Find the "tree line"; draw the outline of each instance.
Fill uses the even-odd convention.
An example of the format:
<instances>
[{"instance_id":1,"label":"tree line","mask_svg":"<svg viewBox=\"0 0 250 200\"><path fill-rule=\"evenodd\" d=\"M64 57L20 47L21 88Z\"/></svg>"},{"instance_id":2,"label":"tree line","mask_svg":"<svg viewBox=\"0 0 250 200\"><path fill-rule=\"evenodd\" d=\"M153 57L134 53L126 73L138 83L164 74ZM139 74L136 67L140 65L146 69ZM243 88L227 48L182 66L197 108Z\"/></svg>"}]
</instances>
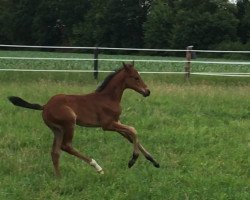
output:
<instances>
[{"instance_id":1,"label":"tree line","mask_svg":"<svg viewBox=\"0 0 250 200\"><path fill-rule=\"evenodd\" d=\"M227 0L116 0L76 0L72 1L66 0L0 0L0 44L50 45L89 46L124 47L147 48L177 48L182 49L189 45L194 45L196 49L250 50L250 0L238 0L237 3L231 3Z\"/></svg>"}]
</instances>

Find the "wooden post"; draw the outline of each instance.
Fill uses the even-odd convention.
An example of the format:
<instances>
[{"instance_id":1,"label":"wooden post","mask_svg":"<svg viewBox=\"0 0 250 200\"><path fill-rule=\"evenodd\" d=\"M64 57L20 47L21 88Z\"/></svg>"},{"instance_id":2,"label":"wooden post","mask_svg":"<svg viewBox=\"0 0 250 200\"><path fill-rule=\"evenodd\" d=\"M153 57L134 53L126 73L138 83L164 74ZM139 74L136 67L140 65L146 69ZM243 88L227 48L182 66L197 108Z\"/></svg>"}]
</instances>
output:
<instances>
[{"instance_id":1,"label":"wooden post","mask_svg":"<svg viewBox=\"0 0 250 200\"><path fill-rule=\"evenodd\" d=\"M189 50L192 50L193 46L188 46L186 52L186 59L187 61L184 68L185 72L185 79L188 80L190 76L191 66L192 53L193 52Z\"/></svg>"},{"instance_id":2,"label":"wooden post","mask_svg":"<svg viewBox=\"0 0 250 200\"><path fill-rule=\"evenodd\" d=\"M97 46L94 50L94 79L98 79L98 55L99 51Z\"/></svg>"}]
</instances>

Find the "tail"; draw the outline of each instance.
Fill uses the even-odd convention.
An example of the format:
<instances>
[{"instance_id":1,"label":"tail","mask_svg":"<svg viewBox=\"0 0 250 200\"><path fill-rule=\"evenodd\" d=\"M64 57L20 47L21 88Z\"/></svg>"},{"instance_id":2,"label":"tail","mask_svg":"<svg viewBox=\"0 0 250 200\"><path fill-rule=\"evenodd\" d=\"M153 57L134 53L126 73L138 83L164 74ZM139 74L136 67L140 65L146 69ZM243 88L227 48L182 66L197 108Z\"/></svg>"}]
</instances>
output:
<instances>
[{"instance_id":1,"label":"tail","mask_svg":"<svg viewBox=\"0 0 250 200\"><path fill-rule=\"evenodd\" d=\"M11 96L7 98L9 99L9 101L16 106L18 106L31 109L38 110L43 110L43 106L42 106L38 104L34 104L27 102L21 98L19 97Z\"/></svg>"}]
</instances>

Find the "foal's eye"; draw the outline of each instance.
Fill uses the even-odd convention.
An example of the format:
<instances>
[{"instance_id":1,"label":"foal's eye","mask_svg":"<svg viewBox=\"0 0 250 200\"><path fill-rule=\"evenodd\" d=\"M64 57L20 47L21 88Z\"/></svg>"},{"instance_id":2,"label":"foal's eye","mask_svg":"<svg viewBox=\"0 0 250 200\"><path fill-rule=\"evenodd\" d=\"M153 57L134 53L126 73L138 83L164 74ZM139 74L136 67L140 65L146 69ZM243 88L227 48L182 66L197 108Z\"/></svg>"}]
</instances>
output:
<instances>
[{"instance_id":1,"label":"foal's eye","mask_svg":"<svg viewBox=\"0 0 250 200\"><path fill-rule=\"evenodd\" d=\"M140 80L140 78L136 76L130 76L130 78L135 80L138 81Z\"/></svg>"}]
</instances>

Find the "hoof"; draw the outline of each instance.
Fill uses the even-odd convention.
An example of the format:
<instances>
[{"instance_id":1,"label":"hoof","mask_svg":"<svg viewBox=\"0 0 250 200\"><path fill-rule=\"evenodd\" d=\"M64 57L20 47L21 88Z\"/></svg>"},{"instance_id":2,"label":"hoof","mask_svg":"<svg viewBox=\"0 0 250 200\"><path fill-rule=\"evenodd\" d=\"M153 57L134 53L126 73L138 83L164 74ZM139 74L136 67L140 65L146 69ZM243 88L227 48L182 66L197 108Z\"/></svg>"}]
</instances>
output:
<instances>
[{"instance_id":1,"label":"hoof","mask_svg":"<svg viewBox=\"0 0 250 200\"><path fill-rule=\"evenodd\" d=\"M155 163L154 165L156 168L160 168L160 167L159 163Z\"/></svg>"},{"instance_id":2,"label":"hoof","mask_svg":"<svg viewBox=\"0 0 250 200\"><path fill-rule=\"evenodd\" d=\"M134 165L139 156L139 154L137 154L133 153L132 159L129 161L128 166L130 168Z\"/></svg>"},{"instance_id":3,"label":"hoof","mask_svg":"<svg viewBox=\"0 0 250 200\"><path fill-rule=\"evenodd\" d=\"M99 174L104 175L104 171L102 170L98 171Z\"/></svg>"},{"instance_id":4,"label":"hoof","mask_svg":"<svg viewBox=\"0 0 250 200\"><path fill-rule=\"evenodd\" d=\"M130 168L134 165L135 161L134 160L130 160L128 164L129 169Z\"/></svg>"}]
</instances>

